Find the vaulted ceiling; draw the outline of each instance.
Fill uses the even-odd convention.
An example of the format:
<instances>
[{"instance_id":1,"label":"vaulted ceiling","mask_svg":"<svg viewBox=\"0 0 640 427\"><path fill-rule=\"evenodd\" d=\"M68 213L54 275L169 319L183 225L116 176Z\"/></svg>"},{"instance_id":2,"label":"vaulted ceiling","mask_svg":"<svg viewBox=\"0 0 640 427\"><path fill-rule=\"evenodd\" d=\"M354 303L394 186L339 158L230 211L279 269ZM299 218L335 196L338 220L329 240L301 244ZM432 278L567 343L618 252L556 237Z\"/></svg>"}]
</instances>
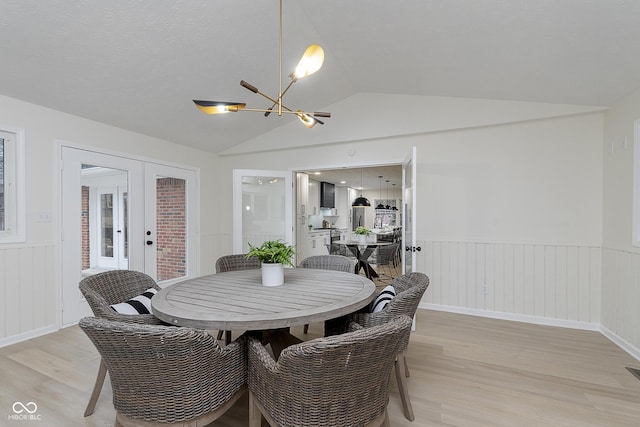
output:
<instances>
[{"instance_id":1,"label":"vaulted ceiling","mask_svg":"<svg viewBox=\"0 0 640 427\"><path fill-rule=\"evenodd\" d=\"M479 98L597 106L608 106L640 86L640 2L633 0L348 0L284 0L283 53L283 78L284 82L308 44L317 43L324 47L326 57L322 70L296 84L285 97L286 105L310 111L321 111L351 96L364 93ZM274 98L278 90L278 0L109 0L3 0L0 4L0 94L174 142L218 153L295 120L290 116L264 118L259 112L206 116L193 107L192 99L241 101L254 108L268 108L268 102L238 85L242 78ZM380 116L389 108L402 108L396 105L380 105ZM315 132L301 127L300 133Z\"/></svg>"}]
</instances>

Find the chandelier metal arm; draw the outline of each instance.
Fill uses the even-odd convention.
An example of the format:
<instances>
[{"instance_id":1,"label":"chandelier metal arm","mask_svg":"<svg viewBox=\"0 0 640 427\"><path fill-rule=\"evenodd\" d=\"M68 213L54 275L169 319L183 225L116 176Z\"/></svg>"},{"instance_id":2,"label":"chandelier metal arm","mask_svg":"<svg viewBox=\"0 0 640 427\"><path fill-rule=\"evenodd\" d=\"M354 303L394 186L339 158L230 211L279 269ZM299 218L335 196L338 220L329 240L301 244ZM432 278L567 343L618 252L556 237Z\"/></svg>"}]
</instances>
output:
<instances>
[{"instance_id":1,"label":"chandelier metal arm","mask_svg":"<svg viewBox=\"0 0 640 427\"><path fill-rule=\"evenodd\" d=\"M273 111L273 107L277 105L281 106L280 110L278 114L280 116L284 113L299 114L301 112L295 111L267 95L262 92L257 88L244 80L241 80L240 85L244 87L252 92L260 95L272 102L274 104L268 109L249 109L245 108L244 111L263 112L266 118ZM325 124L316 117L330 118L332 113L324 112L315 112L311 113L303 112L301 113L311 116L320 124ZM284 95L289 88L295 83L294 79L286 88L282 95Z\"/></svg>"},{"instance_id":2,"label":"chandelier metal arm","mask_svg":"<svg viewBox=\"0 0 640 427\"><path fill-rule=\"evenodd\" d=\"M280 97L280 99L282 99L289 89L295 82L297 80L293 80L292 78L292 80L281 94ZM265 117L268 117L271 112L273 109L278 103L276 101L268 110L268 112L265 112Z\"/></svg>"},{"instance_id":3,"label":"chandelier metal arm","mask_svg":"<svg viewBox=\"0 0 640 427\"><path fill-rule=\"evenodd\" d=\"M275 100L269 96L263 93L257 88L254 86L243 80L241 80L240 85L251 91L264 97L274 103L274 105L279 103Z\"/></svg>"}]
</instances>

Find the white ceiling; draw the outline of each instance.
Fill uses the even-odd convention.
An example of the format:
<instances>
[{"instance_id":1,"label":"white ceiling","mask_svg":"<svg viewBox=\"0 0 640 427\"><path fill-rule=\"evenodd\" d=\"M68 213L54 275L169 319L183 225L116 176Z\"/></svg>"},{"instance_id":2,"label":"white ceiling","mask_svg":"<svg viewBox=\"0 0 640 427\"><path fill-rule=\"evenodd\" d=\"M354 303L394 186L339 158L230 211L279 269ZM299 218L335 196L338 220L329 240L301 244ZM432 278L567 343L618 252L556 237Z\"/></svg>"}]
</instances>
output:
<instances>
[{"instance_id":1,"label":"white ceiling","mask_svg":"<svg viewBox=\"0 0 640 427\"><path fill-rule=\"evenodd\" d=\"M323 0L284 0L283 76L290 72L308 44L317 43L325 48L325 64L319 72L297 83L285 97L286 105L310 111L319 111L357 93L403 94L515 100L582 105L608 106L640 86L640 0ZM265 118L256 112L211 116L203 115L193 106L192 99L243 101L250 107L265 108L269 102L239 86L242 78L273 97L278 93L278 2L274 0L108 0L3 0L0 4L0 51L1 57L0 94L123 128L218 153L291 121L291 116Z\"/></svg>"}]
</instances>

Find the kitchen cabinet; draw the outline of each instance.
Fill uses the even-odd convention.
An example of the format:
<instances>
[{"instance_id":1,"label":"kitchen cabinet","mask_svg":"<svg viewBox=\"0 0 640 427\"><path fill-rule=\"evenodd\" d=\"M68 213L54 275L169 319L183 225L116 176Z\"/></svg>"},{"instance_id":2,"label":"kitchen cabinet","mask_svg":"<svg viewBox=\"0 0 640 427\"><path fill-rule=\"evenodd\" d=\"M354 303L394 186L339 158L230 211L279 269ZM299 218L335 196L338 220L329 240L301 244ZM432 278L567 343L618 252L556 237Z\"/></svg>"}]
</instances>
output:
<instances>
[{"instance_id":1,"label":"kitchen cabinet","mask_svg":"<svg viewBox=\"0 0 640 427\"><path fill-rule=\"evenodd\" d=\"M308 208L307 215L320 215L320 183L321 182L309 179L308 182Z\"/></svg>"},{"instance_id":2,"label":"kitchen cabinet","mask_svg":"<svg viewBox=\"0 0 640 427\"><path fill-rule=\"evenodd\" d=\"M306 253L306 256L325 255L329 253L326 245L330 243L330 231L323 231L315 232L311 231L308 236L308 245Z\"/></svg>"},{"instance_id":3,"label":"kitchen cabinet","mask_svg":"<svg viewBox=\"0 0 640 427\"><path fill-rule=\"evenodd\" d=\"M347 228L349 224L349 213L350 209L348 207L348 192L346 187L335 187L335 202L336 206L335 215L337 215L337 218L335 222L335 228Z\"/></svg>"},{"instance_id":4,"label":"kitchen cabinet","mask_svg":"<svg viewBox=\"0 0 640 427\"><path fill-rule=\"evenodd\" d=\"M307 211L308 199L309 182L309 178L307 174L301 173L297 173L296 180L296 193L297 199L296 204L297 208L296 212L298 216L305 215L310 215Z\"/></svg>"},{"instance_id":5,"label":"kitchen cabinet","mask_svg":"<svg viewBox=\"0 0 640 427\"><path fill-rule=\"evenodd\" d=\"M303 173L297 173L296 178L296 265L307 257L308 237L308 216L307 212L308 208L308 175Z\"/></svg>"}]
</instances>

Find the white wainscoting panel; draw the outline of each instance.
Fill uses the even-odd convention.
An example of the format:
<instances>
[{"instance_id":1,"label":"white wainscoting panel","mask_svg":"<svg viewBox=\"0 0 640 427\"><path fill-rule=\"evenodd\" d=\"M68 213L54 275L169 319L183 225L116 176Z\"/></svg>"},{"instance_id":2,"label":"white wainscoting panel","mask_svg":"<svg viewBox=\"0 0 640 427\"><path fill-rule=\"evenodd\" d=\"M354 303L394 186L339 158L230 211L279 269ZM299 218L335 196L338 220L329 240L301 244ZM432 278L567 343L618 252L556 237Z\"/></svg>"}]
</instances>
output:
<instances>
[{"instance_id":1,"label":"white wainscoting panel","mask_svg":"<svg viewBox=\"0 0 640 427\"><path fill-rule=\"evenodd\" d=\"M637 355L640 348L640 254L609 248L603 248L603 282L602 325L606 331L606 335L614 334L620 346L630 351L629 346L634 346Z\"/></svg>"},{"instance_id":2,"label":"white wainscoting panel","mask_svg":"<svg viewBox=\"0 0 640 427\"><path fill-rule=\"evenodd\" d=\"M418 254L418 269L430 276L430 286L423 299L424 303L482 311L495 312L521 316L600 324L601 299L601 251L600 247L523 244L433 241L418 242L422 249Z\"/></svg>"},{"instance_id":3,"label":"white wainscoting panel","mask_svg":"<svg viewBox=\"0 0 640 427\"><path fill-rule=\"evenodd\" d=\"M49 331L52 327L56 328L56 306L58 299L55 288L54 245L50 243L40 243L36 244L12 245L0 249L0 305L0 343L10 337L27 336L38 330Z\"/></svg>"}]
</instances>

